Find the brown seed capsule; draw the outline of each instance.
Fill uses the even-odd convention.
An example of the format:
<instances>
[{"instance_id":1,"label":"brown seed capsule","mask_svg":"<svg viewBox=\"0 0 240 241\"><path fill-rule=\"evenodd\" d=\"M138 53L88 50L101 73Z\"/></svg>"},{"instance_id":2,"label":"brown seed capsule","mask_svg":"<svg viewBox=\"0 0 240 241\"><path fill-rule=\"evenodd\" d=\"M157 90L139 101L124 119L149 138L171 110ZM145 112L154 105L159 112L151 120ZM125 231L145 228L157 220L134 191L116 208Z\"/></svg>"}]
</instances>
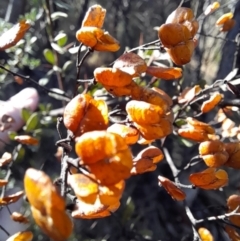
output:
<instances>
[{"instance_id":1,"label":"brown seed capsule","mask_svg":"<svg viewBox=\"0 0 240 241\"><path fill-rule=\"evenodd\" d=\"M227 162L229 156L227 152L225 151L221 151L223 152L217 152L213 154L203 155L202 157L205 163L208 167L219 167L223 165L223 164Z\"/></svg>"},{"instance_id":2,"label":"brown seed capsule","mask_svg":"<svg viewBox=\"0 0 240 241\"><path fill-rule=\"evenodd\" d=\"M220 142L222 141L216 140L214 141L208 141L202 142L199 146L199 154L202 155L212 154L213 153L225 151L225 148L224 143Z\"/></svg>"},{"instance_id":3,"label":"brown seed capsule","mask_svg":"<svg viewBox=\"0 0 240 241\"><path fill-rule=\"evenodd\" d=\"M214 134L215 132L214 128L213 128L209 125L203 122L199 121L198 120L191 117L188 117L186 120L188 123L190 125L197 129L202 130L209 134Z\"/></svg>"}]
</instances>

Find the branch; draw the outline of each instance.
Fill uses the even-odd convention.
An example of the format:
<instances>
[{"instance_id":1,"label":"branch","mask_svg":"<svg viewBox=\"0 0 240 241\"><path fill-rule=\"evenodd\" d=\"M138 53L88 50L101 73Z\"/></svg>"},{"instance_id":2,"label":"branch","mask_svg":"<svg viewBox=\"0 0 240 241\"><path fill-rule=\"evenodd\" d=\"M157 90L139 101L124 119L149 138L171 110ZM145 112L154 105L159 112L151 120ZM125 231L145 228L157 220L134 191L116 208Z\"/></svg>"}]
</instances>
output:
<instances>
[{"instance_id":1,"label":"branch","mask_svg":"<svg viewBox=\"0 0 240 241\"><path fill-rule=\"evenodd\" d=\"M67 101L70 101L69 95L68 97L66 94L59 93L49 89L45 88L45 87L38 84L37 81L36 81L28 76L25 76L21 74L19 74L8 69L2 65L0 63L0 69L2 69L6 71L12 75L15 76L22 77L20 78L24 79L29 82L34 84L39 88L40 88L46 92L47 93L52 93L52 94L64 97Z\"/></svg>"},{"instance_id":2,"label":"branch","mask_svg":"<svg viewBox=\"0 0 240 241\"><path fill-rule=\"evenodd\" d=\"M195 220L196 225L197 224L201 223L205 221L209 221L224 220L226 218L228 218L232 216L240 216L240 213L237 213L237 212L239 208L239 205L236 209L229 213L221 215L208 217L203 219Z\"/></svg>"}]
</instances>

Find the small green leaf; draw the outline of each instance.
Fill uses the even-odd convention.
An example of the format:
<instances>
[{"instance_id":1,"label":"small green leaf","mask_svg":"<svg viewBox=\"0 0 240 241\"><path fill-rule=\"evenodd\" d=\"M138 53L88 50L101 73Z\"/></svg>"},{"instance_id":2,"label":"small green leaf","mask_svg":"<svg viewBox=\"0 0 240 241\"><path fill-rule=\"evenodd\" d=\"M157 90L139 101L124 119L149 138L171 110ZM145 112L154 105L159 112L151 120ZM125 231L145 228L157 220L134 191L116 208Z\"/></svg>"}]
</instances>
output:
<instances>
[{"instance_id":1,"label":"small green leaf","mask_svg":"<svg viewBox=\"0 0 240 241\"><path fill-rule=\"evenodd\" d=\"M62 12L55 12L51 14L51 17L53 21L54 21L60 18L67 18L68 16L66 13Z\"/></svg>"},{"instance_id":2,"label":"small green leaf","mask_svg":"<svg viewBox=\"0 0 240 241\"><path fill-rule=\"evenodd\" d=\"M77 46L75 47L69 48L68 51L70 54L77 54L79 49L79 46ZM88 47L84 46L81 48L81 52L85 51L87 48Z\"/></svg>"},{"instance_id":3,"label":"small green leaf","mask_svg":"<svg viewBox=\"0 0 240 241\"><path fill-rule=\"evenodd\" d=\"M128 221L126 220L129 220L132 216L134 212L135 208L135 206L130 196L127 200L125 208L123 212L121 220L123 224L124 223Z\"/></svg>"},{"instance_id":4,"label":"small green leaf","mask_svg":"<svg viewBox=\"0 0 240 241\"><path fill-rule=\"evenodd\" d=\"M29 110L25 108L23 108L21 112L21 116L24 122L26 123L32 114L33 113Z\"/></svg>"},{"instance_id":5,"label":"small green leaf","mask_svg":"<svg viewBox=\"0 0 240 241\"><path fill-rule=\"evenodd\" d=\"M48 49L44 49L43 53L46 60L48 62L53 65L55 62L55 58L52 50Z\"/></svg>"},{"instance_id":6,"label":"small green leaf","mask_svg":"<svg viewBox=\"0 0 240 241\"><path fill-rule=\"evenodd\" d=\"M15 148L17 149L13 157L13 158L15 161L19 161L23 160L23 159L25 155L25 149L22 144L20 144Z\"/></svg>"},{"instance_id":7,"label":"small green leaf","mask_svg":"<svg viewBox=\"0 0 240 241\"><path fill-rule=\"evenodd\" d=\"M57 72L61 73L62 69L59 67L55 65L54 64L53 69L56 73Z\"/></svg>"},{"instance_id":8,"label":"small green leaf","mask_svg":"<svg viewBox=\"0 0 240 241\"><path fill-rule=\"evenodd\" d=\"M180 138L180 142L185 146L187 147L191 147L195 144L194 143L190 141L183 138Z\"/></svg>"},{"instance_id":9,"label":"small green leaf","mask_svg":"<svg viewBox=\"0 0 240 241\"><path fill-rule=\"evenodd\" d=\"M54 39L54 41L56 41L58 45L58 46L62 47L66 44L67 40L67 36L66 33L60 32Z\"/></svg>"},{"instance_id":10,"label":"small green leaf","mask_svg":"<svg viewBox=\"0 0 240 241\"><path fill-rule=\"evenodd\" d=\"M179 127L183 126L184 125L188 123L183 119L177 119L175 122L175 124Z\"/></svg>"},{"instance_id":11,"label":"small green leaf","mask_svg":"<svg viewBox=\"0 0 240 241\"><path fill-rule=\"evenodd\" d=\"M38 113L33 113L28 120L26 124L26 126L25 131L29 131L27 132L35 130L40 122L39 121L39 117L40 117Z\"/></svg>"},{"instance_id":12,"label":"small green leaf","mask_svg":"<svg viewBox=\"0 0 240 241\"><path fill-rule=\"evenodd\" d=\"M17 136L17 132L13 131L9 131L8 134L10 140L14 140L15 136Z\"/></svg>"},{"instance_id":13,"label":"small green leaf","mask_svg":"<svg viewBox=\"0 0 240 241\"><path fill-rule=\"evenodd\" d=\"M49 80L49 78L41 78L38 83L39 85L44 86L48 84Z\"/></svg>"},{"instance_id":14,"label":"small green leaf","mask_svg":"<svg viewBox=\"0 0 240 241\"><path fill-rule=\"evenodd\" d=\"M62 69L63 72L66 72L67 70L73 63L70 59L69 61L66 61L63 66Z\"/></svg>"},{"instance_id":15,"label":"small green leaf","mask_svg":"<svg viewBox=\"0 0 240 241\"><path fill-rule=\"evenodd\" d=\"M65 50L59 46L59 45L55 43L51 43L51 47L57 52L60 54L64 54L65 52Z\"/></svg>"}]
</instances>

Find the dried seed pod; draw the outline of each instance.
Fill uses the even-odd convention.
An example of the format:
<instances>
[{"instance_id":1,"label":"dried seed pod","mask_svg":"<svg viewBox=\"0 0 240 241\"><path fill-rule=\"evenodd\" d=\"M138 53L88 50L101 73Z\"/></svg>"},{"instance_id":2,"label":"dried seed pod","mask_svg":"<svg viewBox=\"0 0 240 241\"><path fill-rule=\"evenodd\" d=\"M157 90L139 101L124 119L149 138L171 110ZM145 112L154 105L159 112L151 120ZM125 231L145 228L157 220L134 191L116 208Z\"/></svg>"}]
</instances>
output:
<instances>
[{"instance_id":1,"label":"dried seed pod","mask_svg":"<svg viewBox=\"0 0 240 241\"><path fill-rule=\"evenodd\" d=\"M121 124L116 123L112 125L106 130L109 132L115 133L121 136L125 141L127 145L132 145L136 143L138 141L139 137L139 132L136 128L128 126Z\"/></svg>"},{"instance_id":2,"label":"dried seed pod","mask_svg":"<svg viewBox=\"0 0 240 241\"><path fill-rule=\"evenodd\" d=\"M227 173L223 170L219 169L217 172L215 168L209 168L201 172L191 174L189 178L190 182L196 186L200 188L208 190L212 189L216 189L222 187L226 185L228 181L228 177Z\"/></svg>"},{"instance_id":3,"label":"dried seed pod","mask_svg":"<svg viewBox=\"0 0 240 241\"><path fill-rule=\"evenodd\" d=\"M208 140L208 136L207 133L201 130L192 128L179 128L181 129L177 129L179 130L177 131L180 136L187 139L198 142L202 142Z\"/></svg>"},{"instance_id":4,"label":"dried seed pod","mask_svg":"<svg viewBox=\"0 0 240 241\"><path fill-rule=\"evenodd\" d=\"M106 9L102 8L103 7L97 4L96 4L92 6L91 6L86 13L84 18L82 22L82 27L93 27L102 28L104 21L106 13Z\"/></svg>"},{"instance_id":5,"label":"dried seed pod","mask_svg":"<svg viewBox=\"0 0 240 241\"><path fill-rule=\"evenodd\" d=\"M171 48L181 44L185 44L187 41L191 39L191 34L188 28L185 26L181 24L171 23L167 23L169 24L163 24L159 29L158 34L161 41L164 47L169 48Z\"/></svg>"},{"instance_id":6,"label":"dried seed pod","mask_svg":"<svg viewBox=\"0 0 240 241\"><path fill-rule=\"evenodd\" d=\"M198 233L199 233L201 239L205 241L214 241L214 238L210 231L207 229L202 227L198 229Z\"/></svg>"},{"instance_id":7,"label":"dried seed pod","mask_svg":"<svg viewBox=\"0 0 240 241\"><path fill-rule=\"evenodd\" d=\"M209 134L213 134L215 133L215 129L213 128L209 125L203 122L199 121L198 120L191 117L187 117L186 119L187 123L197 129L204 131Z\"/></svg>"},{"instance_id":8,"label":"dried seed pod","mask_svg":"<svg viewBox=\"0 0 240 241\"><path fill-rule=\"evenodd\" d=\"M24 36L26 32L31 26L28 21L24 20L22 20L16 24L11 28L5 32L0 36L0 51L2 51L11 47L15 46Z\"/></svg>"},{"instance_id":9,"label":"dried seed pod","mask_svg":"<svg viewBox=\"0 0 240 241\"><path fill-rule=\"evenodd\" d=\"M20 136L16 136L15 135L14 140L17 141L22 144L29 145L37 145L39 144L39 140L38 139L28 135L18 135Z\"/></svg>"},{"instance_id":10,"label":"dried seed pod","mask_svg":"<svg viewBox=\"0 0 240 241\"><path fill-rule=\"evenodd\" d=\"M64 113L64 124L66 128L70 130L74 133L78 130L79 124L81 121L89 104L91 97L90 95L83 94L79 94L70 101L65 108Z\"/></svg>"},{"instance_id":11,"label":"dried seed pod","mask_svg":"<svg viewBox=\"0 0 240 241\"><path fill-rule=\"evenodd\" d=\"M22 241L20 240L28 241L32 241L33 237L33 233L29 231L24 231L16 233L15 234L10 236L6 241Z\"/></svg>"},{"instance_id":12,"label":"dried seed pod","mask_svg":"<svg viewBox=\"0 0 240 241\"><path fill-rule=\"evenodd\" d=\"M204 12L205 15L209 15L210 14L214 11L220 7L220 6L219 2L214 2L208 6Z\"/></svg>"},{"instance_id":13,"label":"dried seed pod","mask_svg":"<svg viewBox=\"0 0 240 241\"><path fill-rule=\"evenodd\" d=\"M227 20L228 22L228 20L233 18L233 14L234 13L230 12L225 14L223 14L216 22L217 27L219 25L223 25Z\"/></svg>"},{"instance_id":14,"label":"dried seed pod","mask_svg":"<svg viewBox=\"0 0 240 241\"><path fill-rule=\"evenodd\" d=\"M163 110L165 114L170 108L170 106L168 102L169 101L166 96L165 97L162 90L162 93L158 93L161 91L156 91L156 90L145 87L139 86L133 86L131 90L131 95L133 100L144 101L151 104L160 106Z\"/></svg>"},{"instance_id":15,"label":"dried seed pod","mask_svg":"<svg viewBox=\"0 0 240 241\"><path fill-rule=\"evenodd\" d=\"M199 26L197 20L194 20L194 16L193 12L190 8L180 7L179 7L169 15L166 21L166 23L176 23L181 24L187 27L191 33L192 38L197 32Z\"/></svg>"},{"instance_id":16,"label":"dried seed pod","mask_svg":"<svg viewBox=\"0 0 240 241\"><path fill-rule=\"evenodd\" d=\"M184 7L180 7L178 8L169 15L166 21L166 23L179 23L181 24L187 20L192 20L194 17L193 11L189 8Z\"/></svg>"},{"instance_id":17,"label":"dried seed pod","mask_svg":"<svg viewBox=\"0 0 240 241\"><path fill-rule=\"evenodd\" d=\"M163 109L159 106L147 103L148 102L132 100L128 102L126 106L126 110L128 114L130 120L139 124L155 124L159 123L162 118L164 117L165 113Z\"/></svg>"},{"instance_id":18,"label":"dried seed pod","mask_svg":"<svg viewBox=\"0 0 240 241\"><path fill-rule=\"evenodd\" d=\"M209 154L201 156L205 163L208 167L219 167L226 163L229 157L228 153L225 151L221 151L223 152L218 152L211 154Z\"/></svg>"},{"instance_id":19,"label":"dried seed pod","mask_svg":"<svg viewBox=\"0 0 240 241\"><path fill-rule=\"evenodd\" d=\"M217 106L222 99L222 95L219 93L214 93L210 98L209 100L203 102L202 107L201 105L201 109L202 113L206 113L210 111Z\"/></svg>"},{"instance_id":20,"label":"dried seed pod","mask_svg":"<svg viewBox=\"0 0 240 241\"><path fill-rule=\"evenodd\" d=\"M182 69L180 68L172 67L168 67L152 66L148 66L146 72L148 74L156 77L159 78L166 80L170 80L177 79L182 77Z\"/></svg>"},{"instance_id":21,"label":"dried seed pod","mask_svg":"<svg viewBox=\"0 0 240 241\"><path fill-rule=\"evenodd\" d=\"M118 41L114 38L107 32L97 27L93 27L85 26L87 27L82 27L76 32L76 36L77 40L86 46L87 46L97 51L109 51L114 52L119 50L120 46Z\"/></svg>"},{"instance_id":22,"label":"dried seed pod","mask_svg":"<svg viewBox=\"0 0 240 241\"><path fill-rule=\"evenodd\" d=\"M147 67L147 65L145 61L138 55L134 53L130 52L131 53L126 53L119 57L114 63L113 68L121 69L123 71L129 74L133 77L137 77L139 76L146 71Z\"/></svg>"},{"instance_id":23,"label":"dried seed pod","mask_svg":"<svg viewBox=\"0 0 240 241\"><path fill-rule=\"evenodd\" d=\"M228 154L229 154L229 158L227 162L224 165L231 167L235 169L240 169L240 142L235 142L231 143L225 143L225 147Z\"/></svg>"},{"instance_id":24,"label":"dried seed pod","mask_svg":"<svg viewBox=\"0 0 240 241\"><path fill-rule=\"evenodd\" d=\"M240 196L235 194L230 196L229 197L227 200L228 212L232 212L232 211L236 210L236 213L239 213L240 211L240 207L239 209L240 203ZM240 226L240 216L234 215L229 217L230 221L235 225Z\"/></svg>"},{"instance_id":25,"label":"dried seed pod","mask_svg":"<svg viewBox=\"0 0 240 241\"><path fill-rule=\"evenodd\" d=\"M193 86L195 87L189 87L185 88L181 94L178 98L178 102L181 104L192 101L197 94L202 90L200 86L198 85Z\"/></svg>"},{"instance_id":26,"label":"dried seed pod","mask_svg":"<svg viewBox=\"0 0 240 241\"><path fill-rule=\"evenodd\" d=\"M232 19L227 20L225 23L224 23L220 29L220 31L225 32L226 32L232 29L236 24L236 20Z\"/></svg>"},{"instance_id":27,"label":"dried seed pod","mask_svg":"<svg viewBox=\"0 0 240 241\"><path fill-rule=\"evenodd\" d=\"M64 124L67 129L71 130L76 138L86 132L96 130L106 130L108 125L108 109L107 105L105 101L100 99L95 101L90 95L84 94L79 94L70 101L67 105L64 111Z\"/></svg>"},{"instance_id":28,"label":"dried seed pod","mask_svg":"<svg viewBox=\"0 0 240 241\"><path fill-rule=\"evenodd\" d=\"M118 151L118 152L107 159L103 159L97 162L90 164L88 164L87 168L95 177L98 181L100 183L107 186L116 184L117 183L130 177L131 173L130 172L132 168L133 164L132 157L131 153L129 149L124 149L126 150Z\"/></svg>"},{"instance_id":29,"label":"dried seed pod","mask_svg":"<svg viewBox=\"0 0 240 241\"><path fill-rule=\"evenodd\" d=\"M177 186L174 182L170 181L169 179L162 176L158 176L159 185L163 187L164 187L164 188L173 199L177 201L181 201L185 199L186 198L186 194L178 187Z\"/></svg>"},{"instance_id":30,"label":"dried seed pod","mask_svg":"<svg viewBox=\"0 0 240 241\"><path fill-rule=\"evenodd\" d=\"M81 27L76 33L76 37L78 41L82 43L86 46L93 48L97 43L99 38L104 34L104 30L101 29L96 27Z\"/></svg>"},{"instance_id":31,"label":"dried seed pod","mask_svg":"<svg viewBox=\"0 0 240 241\"><path fill-rule=\"evenodd\" d=\"M152 91L153 90L160 94L167 102L169 106L172 106L173 104L172 98L164 91L161 89L156 87L152 87Z\"/></svg>"},{"instance_id":32,"label":"dried seed pod","mask_svg":"<svg viewBox=\"0 0 240 241\"><path fill-rule=\"evenodd\" d=\"M160 139L172 133L172 123L166 118L162 118L160 122L157 124L151 124L153 125L146 124L142 124L134 123L134 125L139 131L143 138L147 140L151 140Z\"/></svg>"},{"instance_id":33,"label":"dried seed pod","mask_svg":"<svg viewBox=\"0 0 240 241\"><path fill-rule=\"evenodd\" d=\"M84 133L81 137L76 138L75 148L77 155L81 158L83 163L86 164L92 164L104 159L109 158L115 155L120 151L122 151L128 149L128 147L124 139L120 136L114 133L112 133L105 131L90 131L92 132L88 132Z\"/></svg>"},{"instance_id":34,"label":"dried seed pod","mask_svg":"<svg viewBox=\"0 0 240 241\"><path fill-rule=\"evenodd\" d=\"M199 154L202 155L212 154L218 152L222 152L226 150L225 147L224 143L220 142L222 141L216 140L214 141L208 141L202 142L199 146Z\"/></svg>"},{"instance_id":35,"label":"dried seed pod","mask_svg":"<svg viewBox=\"0 0 240 241\"><path fill-rule=\"evenodd\" d=\"M132 76L129 74L119 69L115 68L111 68L99 67L94 70L94 76L97 82L98 82L104 85L108 86L123 87L131 84L132 80Z\"/></svg>"},{"instance_id":36,"label":"dried seed pod","mask_svg":"<svg viewBox=\"0 0 240 241\"><path fill-rule=\"evenodd\" d=\"M171 48L167 49L167 51L173 62L178 65L183 65L189 63L191 59L195 46L193 40L188 40L183 44L175 46Z\"/></svg>"},{"instance_id":37,"label":"dried seed pod","mask_svg":"<svg viewBox=\"0 0 240 241\"><path fill-rule=\"evenodd\" d=\"M24 178L24 184L26 195L31 205L31 209L33 217L35 221L44 232L52 239L58 241L62 241L67 240L71 233L73 228L72 222L68 215L66 214L65 209L65 201L63 197L59 194L57 188L53 184L51 180L44 172L31 168L26 171Z\"/></svg>"},{"instance_id":38,"label":"dried seed pod","mask_svg":"<svg viewBox=\"0 0 240 241\"><path fill-rule=\"evenodd\" d=\"M163 160L164 156L161 150L158 148L154 146L148 146L148 147L144 149L140 152L138 154L134 159L134 161L138 161L136 160L141 159L143 158L151 160L154 164L159 162Z\"/></svg>"}]
</instances>

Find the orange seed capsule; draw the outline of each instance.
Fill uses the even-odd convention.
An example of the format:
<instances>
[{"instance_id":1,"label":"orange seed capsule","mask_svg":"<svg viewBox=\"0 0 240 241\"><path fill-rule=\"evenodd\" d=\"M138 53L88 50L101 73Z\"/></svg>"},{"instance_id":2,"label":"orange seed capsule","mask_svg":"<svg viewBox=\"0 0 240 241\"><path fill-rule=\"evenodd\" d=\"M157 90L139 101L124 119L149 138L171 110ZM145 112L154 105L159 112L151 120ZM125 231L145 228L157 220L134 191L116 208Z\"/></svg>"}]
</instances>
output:
<instances>
[{"instance_id":1,"label":"orange seed capsule","mask_svg":"<svg viewBox=\"0 0 240 241\"><path fill-rule=\"evenodd\" d=\"M148 102L132 100L128 102L126 106L126 110L130 119L134 122L135 122L139 124L156 124L160 122L160 121L163 117L165 113L163 109L159 106L147 103Z\"/></svg>"},{"instance_id":2,"label":"orange seed capsule","mask_svg":"<svg viewBox=\"0 0 240 241\"><path fill-rule=\"evenodd\" d=\"M210 111L218 105L218 104L222 99L222 95L219 93L214 93L210 98L209 100L203 102L203 105L202 103L201 109L202 113L206 113Z\"/></svg>"},{"instance_id":3,"label":"orange seed capsule","mask_svg":"<svg viewBox=\"0 0 240 241\"><path fill-rule=\"evenodd\" d=\"M213 128L209 125L203 122L199 121L198 120L191 117L187 117L186 120L188 123L190 125L197 129L204 131L209 134L214 134L215 132L214 128Z\"/></svg>"},{"instance_id":4,"label":"orange seed capsule","mask_svg":"<svg viewBox=\"0 0 240 241\"><path fill-rule=\"evenodd\" d=\"M218 152L211 154L203 155L202 158L207 166L210 167L219 167L223 165L223 164L227 162L229 156L227 152L225 151L221 151L223 152Z\"/></svg>"},{"instance_id":5,"label":"orange seed capsule","mask_svg":"<svg viewBox=\"0 0 240 241\"><path fill-rule=\"evenodd\" d=\"M179 130L178 128L178 133L181 137L194 141L198 142L202 142L208 140L208 136L206 132L196 129L192 128L180 128Z\"/></svg>"},{"instance_id":6,"label":"orange seed capsule","mask_svg":"<svg viewBox=\"0 0 240 241\"><path fill-rule=\"evenodd\" d=\"M202 155L213 154L211 153L221 152L225 151L225 148L224 143L220 142L222 141L216 140L214 141L208 141L202 142L199 146L199 154Z\"/></svg>"},{"instance_id":7,"label":"orange seed capsule","mask_svg":"<svg viewBox=\"0 0 240 241\"><path fill-rule=\"evenodd\" d=\"M75 149L77 154L82 160L83 163L88 164L95 163L106 158L109 158L121 151L128 149L127 145L122 137L114 133L112 133L105 131L90 131L92 132L87 132L85 133L81 136L76 139Z\"/></svg>"}]
</instances>

